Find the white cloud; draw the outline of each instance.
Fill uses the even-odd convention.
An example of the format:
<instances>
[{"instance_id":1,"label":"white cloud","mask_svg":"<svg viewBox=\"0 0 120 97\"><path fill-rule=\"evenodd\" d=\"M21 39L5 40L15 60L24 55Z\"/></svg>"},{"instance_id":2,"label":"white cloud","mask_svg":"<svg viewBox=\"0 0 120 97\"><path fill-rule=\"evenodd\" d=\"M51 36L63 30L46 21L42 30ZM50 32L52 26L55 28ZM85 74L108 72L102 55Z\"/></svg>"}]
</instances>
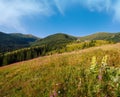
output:
<instances>
[{"instance_id":1,"label":"white cloud","mask_svg":"<svg viewBox=\"0 0 120 97\"><path fill-rule=\"evenodd\" d=\"M87 8L92 11L99 11L99 12L103 11L107 13L108 15L109 13L109 16L113 17L113 20L119 22L120 22L120 0L83 0L85 1L81 1L81 4L85 6Z\"/></svg>"},{"instance_id":2,"label":"white cloud","mask_svg":"<svg viewBox=\"0 0 120 97\"><path fill-rule=\"evenodd\" d=\"M5 27L7 28L11 28L11 27L19 31L25 31L24 27L22 25L21 19L25 16L32 16L36 14L45 15L49 15L53 12L52 11L50 8L48 2L47 4L45 0L39 0L41 1L37 0L0 0L0 14L1 12L0 21L0 25Z\"/></svg>"},{"instance_id":3,"label":"white cloud","mask_svg":"<svg viewBox=\"0 0 120 97\"><path fill-rule=\"evenodd\" d=\"M51 0L52 4L53 2L54 4L58 9L59 11L62 15L65 15L65 11L70 8L72 8L70 7L76 4L78 5L79 4L80 6L84 6L84 7L89 9L87 10L93 11L104 12L108 14L108 16L112 17L115 21L119 21L120 23L120 0ZM50 2L49 0L45 0L43 1L47 1L48 5Z\"/></svg>"},{"instance_id":4,"label":"white cloud","mask_svg":"<svg viewBox=\"0 0 120 97\"><path fill-rule=\"evenodd\" d=\"M63 15L65 15L65 11L70 8L70 7L78 2L80 2L80 0L53 0L60 13Z\"/></svg>"},{"instance_id":5,"label":"white cloud","mask_svg":"<svg viewBox=\"0 0 120 97\"><path fill-rule=\"evenodd\" d=\"M114 6L112 8L114 12L114 20L120 22L120 0L117 0L117 2L115 2Z\"/></svg>"},{"instance_id":6,"label":"white cloud","mask_svg":"<svg viewBox=\"0 0 120 97\"><path fill-rule=\"evenodd\" d=\"M54 0L56 6L61 14L64 15L64 11L69 7L67 6L71 6L70 5L72 1L73 0Z\"/></svg>"},{"instance_id":7,"label":"white cloud","mask_svg":"<svg viewBox=\"0 0 120 97\"><path fill-rule=\"evenodd\" d=\"M81 5L82 4L90 10L94 11L93 10L101 11L105 10L109 10L111 2L111 0L83 0L85 1L81 1Z\"/></svg>"},{"instance_id":8,"label":"white cloud","mask_svg":"<svg viewBox=\"0 0 120 97\"><path fill-rule=\"evenodd\" d=\"M70 6L74 4L79 4L80 6L84 6L85 8L89 8L87 9L91 11L106 12L111 18L112 16L115 21L119 21L120 23L120 0L54 0L57 7L60 12L60 13L64 15L65 14L65 10L68 8L71 8L68 6Z\"/></svg>"}]
</instances>

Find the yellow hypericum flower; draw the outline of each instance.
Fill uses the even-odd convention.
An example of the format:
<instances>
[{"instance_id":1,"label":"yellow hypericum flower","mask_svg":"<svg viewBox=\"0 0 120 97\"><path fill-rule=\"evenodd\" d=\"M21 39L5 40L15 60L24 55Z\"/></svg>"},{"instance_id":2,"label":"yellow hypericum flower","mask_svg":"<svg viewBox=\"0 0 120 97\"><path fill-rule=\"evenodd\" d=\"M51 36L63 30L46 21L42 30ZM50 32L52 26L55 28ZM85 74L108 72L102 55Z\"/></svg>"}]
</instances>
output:
<instances>
[{"instance_id":1,"label":"yellow hypericum flower","mask_svg":"<svg viewBox=\"0 0 120 97\"><path fill-rule=\"evenodd\" d=\"M93 55L91 65L90 69L92 70L95 69L97 63L95 55L94 57Z\"/></svg>"},{"instance_id":2,"label":"yellow hypericum flower","mask_svg":"<svg viewBox=\"0 0 120 97\"><path fill-rule=\"evenodd\" d=\"M102 65L105 66L107 65L107 61L108 57L109 56L105 55L102 60Z\"/></svg>"}]
</instances>

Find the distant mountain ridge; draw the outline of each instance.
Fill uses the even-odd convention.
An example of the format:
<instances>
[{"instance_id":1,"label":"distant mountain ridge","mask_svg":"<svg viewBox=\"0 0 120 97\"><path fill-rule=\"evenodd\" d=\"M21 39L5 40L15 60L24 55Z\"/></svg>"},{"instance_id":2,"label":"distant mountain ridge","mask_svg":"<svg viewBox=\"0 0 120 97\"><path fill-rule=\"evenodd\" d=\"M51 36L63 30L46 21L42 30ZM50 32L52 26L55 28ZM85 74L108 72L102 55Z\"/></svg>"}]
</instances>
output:
<instances>
[{"instance_id":1,"label":"distant mountain ridge","mask_svg":"<svg viewBox=\"0 0 120 97\"><path fill-rule=\"evenodd\" d=\"M0 52L12 51L13 50L26 47L30 46L30 42L33 42L37 40L39 38L37 38L33 36L30 37L26 35L22 34L16 34L18 33L14 34L15 33L11 34L7 34L2 32L0 32Z\"/></svg>"},{"instance_id":2,"label":"distant mountain ridge","mask_svg":"<svg viewBox=\"0 0 120 97\"><path fill-rule=\"evenodd\" d=\"M106 40L116 42L120 42L120 32L114 33L103 32L100 32L86 36L77 38L81 41L92 40Z\"/></svg>"},{"instance_id":3,"label":"distant mountain ridge","mask_svg":"<svg viewBox=\"0 0 120 97\"><path fill-rule=\"evenodd\" d=\"M22 39L27 42L33 42L37 40L38 38L39 40L39 38L30 34L26 34L18 33L10 33L9 35L13 36L14 37L18 37Z\"/></svg>"},{"instance_id":4,"label":"distant mountain ridge","mask_svg":"<svg viewBox=\"0 0 120 97\"><path fill-rule=\"evenodd\" d=\"M106 40L114 42L120 42L120 32L116 33L101 32L97 33L82 37L77 38L77 37L69 35L62 33L58 33L51 35L48 36L44 38L39 38L35 36L28 34L14 33L8 34L1 32L0 33L0 53L3 52L10 51L18 49L33 46L31 47L36 46L48 46L46 47L50 50L58 49L63 47L67 44L71 42L73 42L77 40L82 41L100 40Z\"/></svg>"}]
</instances>

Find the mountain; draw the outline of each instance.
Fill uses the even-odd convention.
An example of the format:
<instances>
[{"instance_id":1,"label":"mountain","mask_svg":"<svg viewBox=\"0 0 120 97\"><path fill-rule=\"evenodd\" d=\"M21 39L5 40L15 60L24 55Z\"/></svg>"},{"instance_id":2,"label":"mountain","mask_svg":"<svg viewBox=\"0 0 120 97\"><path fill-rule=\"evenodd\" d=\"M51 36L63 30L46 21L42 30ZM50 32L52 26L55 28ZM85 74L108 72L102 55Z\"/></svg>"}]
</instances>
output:
<instances>
[{"instance_id":1,"label":"mountain","mask_svg":"<svg viewBox=\"0 0 120 97\"><path fill-rule=\"evenodd\" d=\"M81 41L92 40L107 40L115 42L120 42L120 32L116 33L110 33L104 32L100 32L98 33L97 33L90 35L82 37L79 37L80 42Z\"/></svg>"},{"instance_id":2,"label":"mountain","mask_svg":"<svg viewBox=\"0 0 120 97\"><path fill-rule=\"evenodd\" d=\"M37 40L38 38L39 40L39 38L30 34L26 34L16 33L11 33L10 35L14 37L18 37L25 41L29 42L33 42Z\"/></svg>"},{"instance_id":3,"label":"mountain","mask_svg":"<svg viewBox=\"0 0 120 97\"><path fill-rule=\"evenodd\" d=\"M1 32L0 33L0 52L12 51L13 50L21 48L30 46L30 42L33 42L37 40L38 38L35 37L31 35L26 35L22 34L18 33L20 34L14 33L16 34L12 33L14 34L8 34Z\"/></svg>"},{"instance_id":4,"label":"mountain","mask_svg":"<svg viewBox=\"0 0 120 97\"><path fill-rule=\"evenodd\" d=\"M32 46L36 46L47 45L48 48L53 49L61 48L66 45L66 44L71 42L77 39L76 37L61 33L56 33L58 34L54 34L39 40L34 42L32 45Z\"/></svg>"}]
</instances>

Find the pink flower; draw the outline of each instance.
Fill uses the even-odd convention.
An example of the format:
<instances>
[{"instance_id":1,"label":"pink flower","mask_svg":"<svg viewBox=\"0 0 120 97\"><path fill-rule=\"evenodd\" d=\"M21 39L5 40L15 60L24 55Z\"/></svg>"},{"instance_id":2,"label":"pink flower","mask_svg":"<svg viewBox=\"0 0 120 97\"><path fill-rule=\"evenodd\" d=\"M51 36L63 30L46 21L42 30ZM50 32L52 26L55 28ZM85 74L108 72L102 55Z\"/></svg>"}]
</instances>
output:
<instances>
[{"instance_id":1,"label":"pink flower","mask_svg":"<svg viewBox=\"0 0 120 97\"><path fill-rule=\"evenodd\" d=\"M102 78L102 75L100 75L102 74L98 75L98 78L101 82Z\"/></svg>"},{"instance_id":2,"label":"pink flower","mask_svg":"<svg viewBox=\"0 0 120 97\"><path fill-rule=\"evenodd\" d=\"M56 91L54 91L54 96L56 97L57 95Z\"/></svg>"},{"instance_id":3,"label":"pink flower","mask_svg":"<svg viewBox=\"0 0 120 97\"><path fill-rule=\"evenodd\" d=\"M52 95L50 95L50 97L55 97Z\"/></svg>"},{"instance_id":4,"label":"pink flower","mask_svg":"<svg viewBox=\"0 0 120 97\"><path fill-rule=\"evenodd\" d=\"M107 95L104 96L107 97Z\"/></svg>"}]
</instances>

